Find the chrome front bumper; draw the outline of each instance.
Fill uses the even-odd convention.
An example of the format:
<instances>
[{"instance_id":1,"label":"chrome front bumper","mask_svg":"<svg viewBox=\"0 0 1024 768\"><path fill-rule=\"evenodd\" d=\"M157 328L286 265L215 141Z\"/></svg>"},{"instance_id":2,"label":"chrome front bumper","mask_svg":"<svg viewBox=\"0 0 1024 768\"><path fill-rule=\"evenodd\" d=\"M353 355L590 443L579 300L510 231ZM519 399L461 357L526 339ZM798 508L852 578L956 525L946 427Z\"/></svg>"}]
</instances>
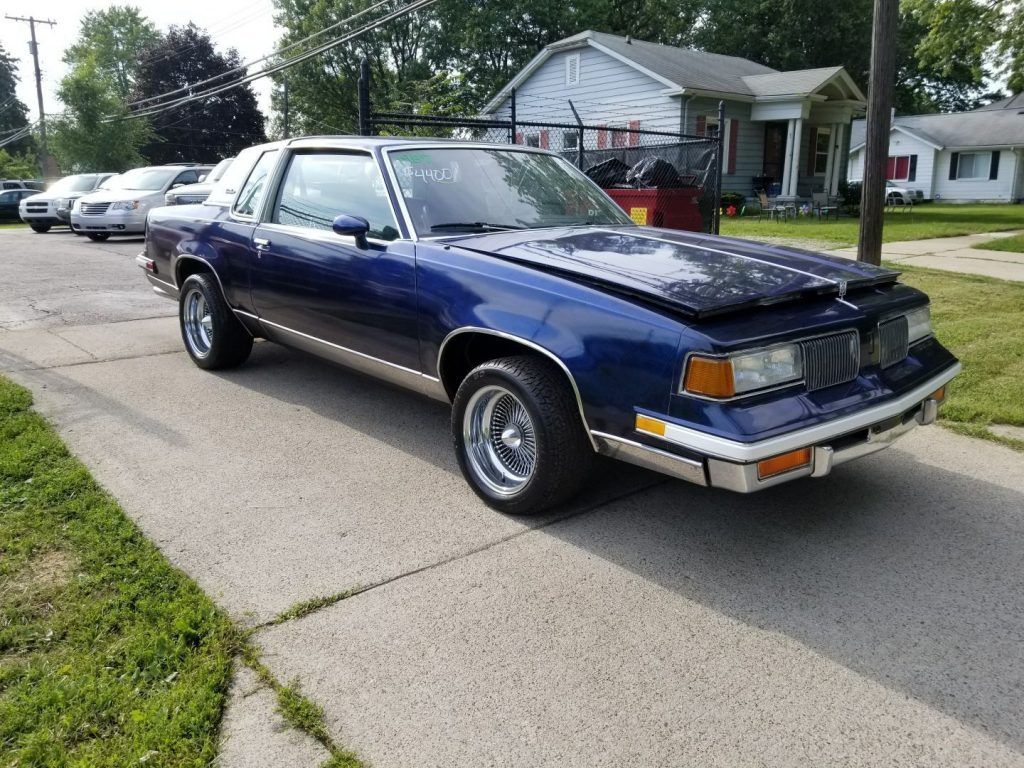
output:
<instances>
[{"instance_id":1,"label":"chrome front bumper","mask_svg":"<svg viewBox=\"0 0 1024 768\"><path fill-rule=\"evenodd\" d=\"M92 233L123 234L142 234L145 230L147 211L119 211L117 212L109 212L97 215L88 215L72 212L71 221L72 229L83 234Z\"/></svg>"},{"instance_id":2,"label":"chrome front bumper","mask_svg":"<svg viewBox=\"0 0 1024 768\"><path fill-rule=\"evenodd\" d=\"M669 424L664 435L651 435L700 457L692 459L617 436L599 432L592 432L599 453L701 485L748 493L803 477L824 477L836 466L883 449L916 426L932 424L936 419L941 401L931 397L961 371L959 363L909 392L877 406L807 428L753 443L744 443ZM761 480L758 471L759 461L804 448L811 448L811 463Z\"/></svg>"}]
</instances>

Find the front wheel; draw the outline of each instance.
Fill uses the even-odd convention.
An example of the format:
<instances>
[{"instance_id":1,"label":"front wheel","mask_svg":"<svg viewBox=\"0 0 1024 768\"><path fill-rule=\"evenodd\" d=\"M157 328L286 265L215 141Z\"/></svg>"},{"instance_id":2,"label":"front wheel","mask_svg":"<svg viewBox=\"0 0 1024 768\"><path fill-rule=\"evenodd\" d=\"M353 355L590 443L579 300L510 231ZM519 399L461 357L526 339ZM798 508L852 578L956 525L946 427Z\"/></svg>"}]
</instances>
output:
<instances>
[{"instance_id":1,"label":"front wheel","mask_svg":"<svg viewBox=\"0 0 1024 768\"><path fill-rule=\"evenodd\" d=\"M198 273L187 278L181 287L179 303L179 318L182 336L187 351L195 364L201 368L210 370L236 367L246 361L252 349L253 338L234 315L224 298L213 275L206 273Z\"/></svg>"},{"instance_id":2,"label":"front wheel","mask_svg":"<svg viewBox=\"0 0 1024 768\"><path fill-rule=\"evenodd\" d=\"M103 242L110 238L110 233L87 233L87 237L91 240L95 242Z\"/></svg>"},{"instance_id":3,"label":"front wheel","mask_svg":"<svg viewBox=\"0 0 1024 768\"><path fill-rule=\"evenodd\" d=\"M472 488L486 503L502 512L525 515L538 513L568 498L578 490L589 475L593 452L583 427L574 395L561 372L545 359L523 355L489 361L472 370L459 387L453 404L452 431L460 468Z\"/></svg>"},{"instance_id":4,"label":"front wheel","mask_svg":"<svg viewBox=\"0 0 1024 768\"><path fill-rule=\"evenodd\" d=\"M46 233L51 229L51 225L47 224L35 223L30 223L30 226L33 231L37 233Z\"/></svg>"}]
</instances>

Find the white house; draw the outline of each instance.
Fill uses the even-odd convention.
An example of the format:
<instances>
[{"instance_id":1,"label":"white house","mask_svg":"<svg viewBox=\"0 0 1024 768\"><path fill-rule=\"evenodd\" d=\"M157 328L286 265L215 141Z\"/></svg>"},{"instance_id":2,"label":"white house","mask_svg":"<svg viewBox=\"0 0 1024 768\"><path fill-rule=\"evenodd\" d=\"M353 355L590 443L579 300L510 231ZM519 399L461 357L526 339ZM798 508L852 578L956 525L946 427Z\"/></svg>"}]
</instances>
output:
<instances>
[{"instance_id":1,"label":"white house","mask_svg":"<svg viewBox=\"0 0 1024 768\"><path fill-rule=\"evenodd\" d=\"M948 114L896 116L890 133L887 178L902 187L921 192L924 198L935 200L1017 202L1024 200L1024 93L972 111ZM861 181L863 176L865 120L854 120L852 127L848 177L852 181Z\"/></svg>"},{"instance_id":2,"label":"white house","mask_svg":"<svg viewBox=\"0 0 1024 768\"><path fill-rule=\"evenodd\" d=\"M718 130L718 101L725 101L723 190L752 194L755 177L768 177L779 185L782 196L805 197L820 190L835 193L845 173L850 120L864 109L865 97L843 67L781 72L746 59L657 44L587 30L543 48L485 107L482 114L509 118L511 90L516 89L516 120L574 123L570 99L585 124L637 129L661 130L705 136ZM561 150L575 148L578 133L524 129L523 142ZM612 141L630 142L630 133L610 132L597 140L613 147Z\"/></svg>"}]
</instances>

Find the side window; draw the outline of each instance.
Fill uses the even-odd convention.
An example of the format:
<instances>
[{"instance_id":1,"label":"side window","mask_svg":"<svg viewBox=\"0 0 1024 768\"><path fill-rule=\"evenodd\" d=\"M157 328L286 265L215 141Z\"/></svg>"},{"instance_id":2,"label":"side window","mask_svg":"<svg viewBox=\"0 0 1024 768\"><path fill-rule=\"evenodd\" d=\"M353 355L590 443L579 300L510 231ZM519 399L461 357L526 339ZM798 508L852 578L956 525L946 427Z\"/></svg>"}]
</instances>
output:
<instances>
[{"instance_id":1,"label":"side window","mask_svg":"<svg viewBox=\"0 0 1024 768\"><path fill-rule=\"evenodd\" d=\"M196 170L189 170L181 173L177 176L172 184L180 184L184 185L193 184L198 182L198 176Z\"/></svg>"},{"instance_id":2,"label":"side window","mask_svg":"<svg viewBox=\"0 0 1024 768\"><path fill-rule=\"evenodd\" d=\"M376 160L368 154L322 152L294 155L289 165L274 214L274 221L287 225L329 231L336 216L343 214L359 216L369 221L368 236L384 240L395 240L399 234L385 184Z\"/></svg>"},{"instance_id":3,"label":"side window","mask_svg":"<svg viewBox=\"0 0 1024 768\"><path fill-rule=\"evenodd\" d=\"M12 192L4 192L0 194L0 203L8 204L14 201L14 197Z\"/></svg>"},{"instance_id":4,"label":"side window","mask_svg":"<svg viewBox=\"0 0 1024 768\"><path fill-rule=\"evenodd\" d=\"M263 154L255 165L242 187L233 211L243 216L253 216L263 198L269 175L277 158L277 150L271 150Z\"/></svg>"}]
</instances>

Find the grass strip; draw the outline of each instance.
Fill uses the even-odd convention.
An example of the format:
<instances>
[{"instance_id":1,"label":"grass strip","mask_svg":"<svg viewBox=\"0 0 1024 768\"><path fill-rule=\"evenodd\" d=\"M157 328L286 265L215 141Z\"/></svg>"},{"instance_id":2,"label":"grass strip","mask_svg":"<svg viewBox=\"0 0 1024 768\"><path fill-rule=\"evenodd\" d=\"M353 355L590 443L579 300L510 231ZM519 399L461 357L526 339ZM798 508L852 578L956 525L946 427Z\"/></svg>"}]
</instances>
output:
<instances>
[{"instance_id":1,"label":"grass strip","mask_svg":"<svg viewBox=\"0 0 1024 768\"><path fill-rule=\"evenodd\" d=\"M268 622L268 626L277 625L306 616L320 609L334 604L357 594L362 591L358 586L335 594L314 598L297 603L283 611Z\"/></svg>"},{"instance_id":2,"label":"grass strip","mask_svg":"<svg viewBox=\"0 0 1024 768\"><path fill-rule=\"evenodd\" d=\"M983 250L1024 253L1024 235L1017 235L1009 237L1001 238L990 240L984 243L974 245L973 248Z\"/></svg>"},{"instance_id":3,"label":"grass strip","mask_svg":"<svg viewBox=\"0 0 1024 768\"><path fill-rule=\"evenodd\" d=\"M952 383L948 400L940 411L942 422L959 433L990 440L1023 451L1024 442L996 435L988 427L993 424L1024 426L1024 287L1022 283L901 265L893 265L903 272L901 280L928 293L931 299L933 321L938 339L962 360L964 370Z\"/></svg>"}]
</instances>

